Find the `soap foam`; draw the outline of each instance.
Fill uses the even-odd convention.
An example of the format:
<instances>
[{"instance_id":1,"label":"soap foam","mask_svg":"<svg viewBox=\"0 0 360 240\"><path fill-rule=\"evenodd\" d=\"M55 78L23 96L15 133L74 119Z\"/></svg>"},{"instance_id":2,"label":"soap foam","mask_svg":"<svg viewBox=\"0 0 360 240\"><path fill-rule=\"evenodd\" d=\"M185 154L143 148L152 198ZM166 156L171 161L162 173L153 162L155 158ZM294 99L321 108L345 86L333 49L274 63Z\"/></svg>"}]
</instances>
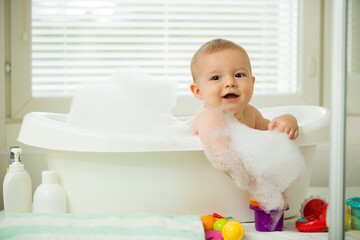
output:
<instances>
[{"instance_id":1,"label":"soap foam","mask_svg":"<svg viewBox=\"0 0 360 240\"><path fill-rule=\"evenodd\" d=\"M267 211L284 208L284 197L287 198L285 191L306 169L305 161L298 148L292 141L288 139L288 135L284 133L280 133L276 131L263 131L250 128L238 121L233 114L223 112L226 123L223 127L213 132L209 143L205 144L206 154L209 159L215 167L220 169L232 177L238 187L246 190L261 204L263 209ZM229 145L220 145L219 141L228 141ZM209 146L214 146L210 151Z\"/></svg>"},{"instance_id":2,"label":"soap foam","mask_svg":"<svg viewBox=\"0 0 360 240\"><path fill-rule=\"evenodd\" d=\"M127 70L123 71L117 70L110 78L105 81L88 84L81 86L73 98L68 118L68 123L84 128L101 131L131 134L154 135L166 135L182 134L190 132L189 127L184 123L176 119L171 113L172 108L176 105L176 84L171 81L156 78L136 70Z\"/></svg>"}]
</instances>

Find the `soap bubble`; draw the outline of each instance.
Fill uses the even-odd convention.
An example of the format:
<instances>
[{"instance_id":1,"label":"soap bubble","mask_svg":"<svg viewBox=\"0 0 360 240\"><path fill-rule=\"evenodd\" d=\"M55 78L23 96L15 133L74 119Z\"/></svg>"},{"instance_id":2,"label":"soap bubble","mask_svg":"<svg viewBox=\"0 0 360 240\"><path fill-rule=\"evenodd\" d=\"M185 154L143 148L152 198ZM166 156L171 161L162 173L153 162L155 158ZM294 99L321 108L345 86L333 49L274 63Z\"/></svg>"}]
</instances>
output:
<instances>
[{"instance_id":1,"label":"soap bubble","mask_svg":"<svg viewBox=\"0 0 360 240\"><path fill-rule=\"evenodd\" d=\"M188 133L190 130L188 126L174 117L170 112L176 103L176 84L171 81L157 78L144 73L139 70L117 70L110 78L105 81L87 84L81 87L74 96L72 100L70 111L68 115L68 123L84 128L106 132L111 132L129 134L156 135L163 136Z\"/></svg>"},{"instance_id":2,"label":"soap bubble","mask_svg":"<svg viewBox=\"0 0 360 240\"><path fill-rule=\"evenodd\" d=\"M265 211L267 211L284 208L284 197L287 197L285 191L298 177L305 173L306 167L305 161L298 148L292 141L288 139L288 135L284 133L280 133L276 131L263 131L250 128L238 121L233 114L218 110L223 114L225 123L224 126L212 132L209 142L205 143L206 154L213 166L223 171L231 177L239 188L247 190L262 206Z\"/></svg>"}]
</instances>

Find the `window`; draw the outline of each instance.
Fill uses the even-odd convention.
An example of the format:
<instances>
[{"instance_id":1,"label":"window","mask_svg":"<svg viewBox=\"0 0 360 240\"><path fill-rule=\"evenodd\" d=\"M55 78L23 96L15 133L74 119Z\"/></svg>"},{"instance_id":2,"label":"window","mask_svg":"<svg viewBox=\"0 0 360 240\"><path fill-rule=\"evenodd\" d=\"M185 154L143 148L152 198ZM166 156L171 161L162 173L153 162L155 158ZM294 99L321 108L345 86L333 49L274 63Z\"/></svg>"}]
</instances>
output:
<instances>
[{"instance_id":1,"label":"window","mask_svg":"<svg viewBox=\"0 0 360 240\"><path fill-rule=\"evenodd\" d=\"M190 94L189 87L191 80L189 65L190 59L199 46L209 40L220 37L230 39L244 46L251 56L254 74L258 78L256 88L258 93L297 93L297 72L298 4L297 0L287 1L239 1L235 0L219 1L190 0L174 1L159 0L153 1L136 0L132 1L94 1L32 0L32 92L35 97L71 95L80 81L96 81L109 75L114 69L135 66L153 75L179 82L179 94Z\"/></svg>"},{"instance_id":2,"label":"window","mask_svg":"<svg viewBox=\"0 0 360 240\"><path fill-rule=\"evenodd\" d=\"M316 66L319 60L319 48L313 53L311 45L317 45L320 40L319 33L311 35L313 29L320 26L320 5L319 1L312 1L312 6L307 6L302 2L299 6L298 0L259 0L253 1L221 0L176 0L92 1L34 0L30 1L12 0L11 17L15 24L11 39L16 39L12 45L12 91L18 86L25 89L20 99L14 99L16 94L12 92L12 116L16 118L21 117L28 111L47 111L66 112L70 97L79 83L104 79L108 77L114 69L136 66L153 75L178 82L179 91L179 114L193 114L200 103L192 104L196 101L190 94L189 85L192 80L189 67L190 60L195 51L206 41L216 38L225 38L240 44L248 51L256 79L254 100L257 106L266 106L270 95L274 105L281 105L285 98L287 104L313 102L304 100L308 83L305 79L319 76L303 75L303 67ZM314 16L303 17L304 11L315 12ZM14 70L22 68L21 72L14 73ZM310 91L316 91L317 87L312 87ZM21 21L15 16L22 16Z\"/></svg>"}]
</instances>

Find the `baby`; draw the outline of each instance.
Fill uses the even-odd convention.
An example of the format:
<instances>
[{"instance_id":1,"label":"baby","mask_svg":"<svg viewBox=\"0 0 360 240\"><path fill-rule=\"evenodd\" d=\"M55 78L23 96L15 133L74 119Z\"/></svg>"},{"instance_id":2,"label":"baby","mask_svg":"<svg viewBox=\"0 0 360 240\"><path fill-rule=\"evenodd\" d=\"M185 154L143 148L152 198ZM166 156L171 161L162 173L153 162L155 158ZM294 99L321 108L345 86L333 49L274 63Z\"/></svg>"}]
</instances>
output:
<instances>
[{"instance_id":1,"label":"baby","mask_svg":"<svg viewBox=\"0 0 360 240\"><path fill-rule=\"evenodd\" d=\"M249 104L253 93L255 78L252 74L251 66L249 58L245 50L238 45L230 41L221 39L215 39L204 44L194 55L191 62L191 70L194 82L191 84L190 89L196 98L204 101L204 107L198 114L194 120L190 122L190 125L196 132L202 138L208 129L214 127L218 124L218 112L210 107L223 109L224 111L233 113L237 120L251 128L262 130L272 130L276 127L278 132L285 132L292 139L298 138L299 130L296 118L289 114L281 115L270 121L264 118L256 108ZM205 121L209 123L204 125Z\"/></svg>"},{"instance_id":2,"label":"baby","mask_svg":"<svg viewBox=\"0 0 360 240\"><path fill-rule=\"evenodd\" d=\"M189 122L190 127L199 135L205 147L205 152L212 164L223 171L234 180L237 186L246 190L269 210L284 207L283 193L290 184L300 174L300 170L304 166L301 155L293 144L282 134L272 134L266 131L259 131L253 134L254 129L261 130L273 130L277 128L277 132L286 133L289 139L294 139L298 137L299 129L296 118L288 114L279 116L270 121L262 116L258 110L249 104L253 94L255 78L252 73L249 57L244 49L231 41L220 39L216 39L204 44L194 55L191 62L191 69L194 82L190 86L192 92L197 99L204 101L204 105L193 120ZM284 154L283 149L290 149L289 153ZM279 174L275 173L280 169L285 170ZM275 159L270 161L269 155Z\"/></svg>"}]
</instances>

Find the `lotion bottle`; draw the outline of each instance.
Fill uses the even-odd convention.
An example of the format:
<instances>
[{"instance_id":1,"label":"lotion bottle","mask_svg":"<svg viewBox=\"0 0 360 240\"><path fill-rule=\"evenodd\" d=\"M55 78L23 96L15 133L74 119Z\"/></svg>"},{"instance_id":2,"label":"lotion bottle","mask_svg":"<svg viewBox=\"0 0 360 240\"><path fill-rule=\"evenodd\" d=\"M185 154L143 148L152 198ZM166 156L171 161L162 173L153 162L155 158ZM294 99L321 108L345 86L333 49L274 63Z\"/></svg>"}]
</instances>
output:
<instances>
[{"instance_id":1,"label":"lotion bottle","mask_svg":"<svg viewBox=\"0 0 360 240\"><path fill-rule=\"evenodd\" d=\"M57 182L57 176L55 171L42 171L42 182L36 190L34 194L33 205L33 213L51 213L62 214L66 213L66 194L64 190Z\"/></svg>"},{"instance_id":2,"label":"lotion bottle","mask_svg":"<svg viewBox=\"0 0 360 240\"><path fill-rule=\"evenodd\" d=\"M4 179L3 186L3 193L4 207L5 213L12 212L16 212L27 213L31 212L31 208L32 204L31 202L32 196L32 189L31 180L28 172L24 169L24 165L19 161L20 153L22 152L21 148L12 148L11 150L14 154L15 161L9 166L9 170L6 175Z\"/></svg>"}]
</instances>

